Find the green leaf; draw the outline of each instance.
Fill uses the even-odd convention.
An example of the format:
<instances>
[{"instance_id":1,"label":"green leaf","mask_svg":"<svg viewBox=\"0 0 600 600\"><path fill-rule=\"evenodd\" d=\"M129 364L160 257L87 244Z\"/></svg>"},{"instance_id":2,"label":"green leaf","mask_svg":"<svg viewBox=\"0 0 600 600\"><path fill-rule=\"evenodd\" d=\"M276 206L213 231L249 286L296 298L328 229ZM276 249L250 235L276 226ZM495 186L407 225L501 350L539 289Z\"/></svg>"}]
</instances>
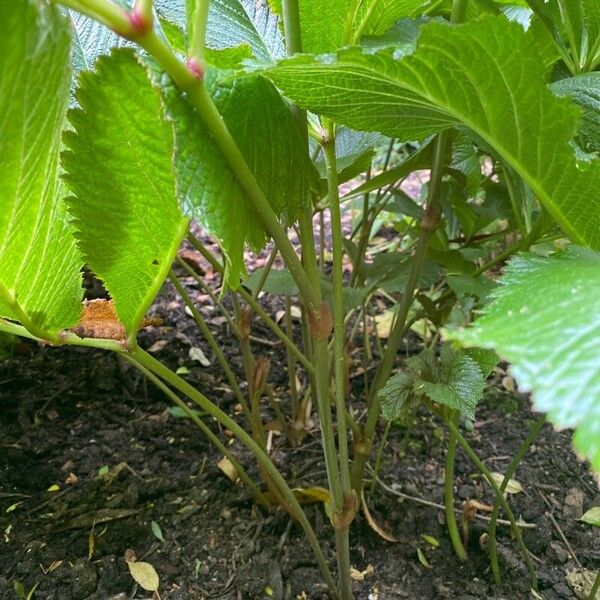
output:
<instances>
[{"instance_id":1,"label":"green leaf","mask_svg":"<svg viewBox=\"0 0 600 600\"><path fill-rule=\"evenodd\" d=\"M278 27L278 19L270 10L266 2L257 2L253 0L211 0L207 28L207 45L212 48L223 48L237 46L244 43L249 44L256 58L264 60L283 57L285 53L284 43Z\"/></svg>"},{"instance_id":2,"label":"green leaf","mask_svg":"<svg viewBox=\"0 0 600 600\"><path fill-rule=\"evenodd\" d=\"M164 281L187 227L178 205L172 158L173 135L172 126L163 117L160 95L152 86L145 69L130 49L120 49L97 61L96 73L82 73L77 99L82 108L70 111L69 116L75 130L65 133L65 140L70 150L63 154L67 183L75 195L70 201L70 211L75 220L79 245L87 263L102 280L114 300L117 314L131 338L138 331L145 314Z\"/></svg>"},{"instance_id":3,"label":"green leaf","mask_svg":"<svg viewBox=\"0 0 600 600\"><path fill-rule=\"evenodd\" d=\"M288 270L275 269L271 269L268 274L262 287L261 291L272 294L287 296L297 296L299 292L298 288L293 278ZM252 273L243 283L244 286L253 291L256 290L262 278L265 267L261 267Z\"/></svg>"},{"instance_id":4,"label":"green leaf","mask_svg":"<svg viewBox=\"0 0 600 600\"><path fill-rule=\"evenodd\" d=\"M570 96L584 111L581 126L578 133L578 139L583 149L592 152L600 152L600 73L594 72L556 81L549 86L557 96Z\"/></svg>"},{"instance_id":5,"label":"green leaf","mask_svg":"<svg viewBox=\"0 0 600 600\"><path fill-rule=\"evenodd\" d=\"M371 132L367 133L354 131L344 127L340 127L336 132L335 144L336 148L336 166L338 173L338 182L342 183L355 177L369 167L374 154L374 146L384 140L383 136ZM315 161L315 165L322 179L326 179L326 166L322 150L319 152Z\"/></svg>"},{"instance_id":6,"label":"green leaf","mask_svg":"<svg viewBox=\"0 0 600 600\"><path fill-rule=\"evenodd\" d=\"M266 3L253 0L210 0L206 37L207 47L211 49L221 49L230 48L246 44L250 46L255 57L260 60L270 60L284 56L285 52L282 38L278 28L277 17L271 13ZM186 11L186 0L156 0L155 5L159 14L189 33L187 24Z\"/></svg>"},{"instance_id":7,"label":"green leaf","mask_svg":"<svg viewBox=\"0 0 600 600\"><path fill-rule=\"evenodd\" d=\"M382 399L382 414L385 419L389 421L393 421L399 419L404 415L406 404L409 400L412 393L413 379L410 375L400 372L392 376L381 390L379 394Z\"/></svg>"},{"instance_id":8,"label":"green leaf","mask_svg":"<svg viewBox=\"0 0 600 600\"><path fill-rule=\"evenodd\" d=\"M548 259L528 254L519 255L510 262L501 280L502 285L492 293L493 300L484 310L484 315L469 328L451 333L451 337L469 345L495 349L498 354L512 363L512 372L522 390L532 390L534 409L548 413L549 420L559 427L575 428L574 443L576 448L590 460L594 469L600 472L600 334L600 314L598 310L598 299L600 295L600 254L581 248L573 247Z\"/></svg>"},{"instance_id":9,"label":"green leaf","mask_svg":"<svg viewBox=\"0 0 600 600\"><path fill-rule=\"evenodd\" d=\"M358 2L358 9L355 14L353 26L355 41L357 35L368 35L375 36L384 34L400 19L413 16L423 8L423 0L363 0Z\"/></svg>"},{"instance_id":10,"label":"green leaf","mask_svg":"<svg viewBox=\"0 0 600 600\"><path fill-rule=\"evenodd\" d=\"M151 529L154 536L160 541L164 543L165 542L160 525L155 521L153 519L151 522Z\"/></svg>"},{"instance_id":11,"label":"green leaf","mask_svg":"<svg viewBox=\"0 0 600 600\"><path fill-rule=\"evenodd\" d=\"M0 2L0 165L0 316L19 321L34 334L54 339L59 331L77 323L81 309L80 257L67 219L62 186L58 180L61 137L69 96L70 71L69 64L70 42L70 25L55 7L32 1Z\"/></svg>"},{"instance_id":12,"label":"green leaf","mask_svg":"<svg viewBox=\"0 0 600 600\"><path fill-rule=\"evenodd\" d=\"M582 516L580 520L584 522L595 526L600 527L600 506L597 506L590 509Z\"/></svg>"},{"instance_id":13,"label":"green leaf","mask_svg":"<svg viewBox=\"0 0 600 600\"><path fill-rule=\"evenodd\" d=\"M374 130L402 139L422 139L431 134L459 124L467 126L487 144L523 178L552 216L574 241L600 249L600 163L594 161L585 172L580 171L569 142L575 134L580 113L576 107L551 93L545 85L545 66L539 54L537 43L517 24L508 22L504 17L489 17L456 27L436 22L423 26L416 53L399 59L392 49L385 49L373 54L363 54L357 47L342 50L335 56L314 57L300 56L285 60L266 71L267 76L301 107L326 116L357 130Z\"/></svg>"},{"instance_id":14,"label":"green leaf","mask_svg":"<svg viewBox=\"0 0 600 600\"><path fill-rule=\"evenodd\" d=\"M495 351L489 349L472 347L473 348L467 348L463 350L464 353L476 362L484 378L487 378L492 372L499 362L499 358Z\"/></svg>"},{"instance_id":15,"label":"green leaf","mask_svg":"<svg viewBox=\"0 0 600 600\"><path fill-rule=\"evenodd\" d=\"M423 5L423 0L303 0L299 4L302 46L302 51L306 53L321 53L334 51L343 46L358 42L362 36L378 36L385 33L401 18L413 16ZM282 16L282 0L269 0L275 13Z\"/></svg>"},{"instance_id":16,"label":"green leaf","mask_svg":"<svg viewBox=\"0 0 600 600\"><path fill-rule=\"evenodd\" d=\"M74 77L82 70L90 70L99 56L109 54L113 48L132 44L104 25L74 10L69 9L68 13L73 25L72 62Z\"/></svg>"},{"instance_id":17,"label":"green leaf","mask_svg":"<svg viewBox=\"0 0 600 600\"><path fill-rule=\"evenodd\" d=\"M212 69L207 72L206 84L225 122L276 214L289 222L293 221L307 201L310 185L314 175L298 125L287 105L270 82L266 79L225 77L231 73ZM244 270L243 249L246 240L254 250L261 250L266 239L266 234L253 208L251 200L246 196L217 145L193 109L174 86L161 78L163 94L169 115L174 122L176 143L175 160L179 188L186 212L218 239L227 257L228 279L235 286Z\"/></svg>"},{"instance_id":18,"label":"green leaf","mask_svg":"<svg viewBox=\"0 0 600 600\"><path fill-rule=\"evenodd\" d=\"M406 362L410 367L421 378L415 378L413 388L416 394L425 395L432 401L449 407L460 412L470 419L474 419L474 409L481 397L485 386L485 378L477 362L464 352L453 350L450 345L444 344L441 349L439 364L431 351L427 350Z\"/></svg>"}]
</instances>

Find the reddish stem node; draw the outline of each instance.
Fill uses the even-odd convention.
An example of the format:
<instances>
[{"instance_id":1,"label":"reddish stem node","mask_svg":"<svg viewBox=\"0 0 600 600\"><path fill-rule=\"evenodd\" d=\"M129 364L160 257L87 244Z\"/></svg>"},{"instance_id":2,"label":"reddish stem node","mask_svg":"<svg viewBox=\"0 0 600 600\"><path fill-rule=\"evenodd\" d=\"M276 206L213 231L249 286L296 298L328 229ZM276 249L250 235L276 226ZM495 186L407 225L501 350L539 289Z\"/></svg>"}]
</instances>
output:
<instances>
[{"instance_id":1,"label":"reddish stem node","mask_svg":"<svg viewBox=\"0 0 600 600\"><path fill-rule=\"evenodd\" d=\"M134 33L134 36L142 36L148 33L152 28L152 17L148 18L143 13L138 7L134 7L132 11L128 13L128 19Z\"/></svg>"},{"instance_id":2,"label":"reddish stem node","mask_svg":"<svg viewBox=\"0 0 600 600\"><path fill-rule=\"evenodd\" d=\"M194 57L190 57L187 61L187 67L190 72L197 80L202 81L204 77L204 68L200 61Z\"/></svg>"}]
</instances>

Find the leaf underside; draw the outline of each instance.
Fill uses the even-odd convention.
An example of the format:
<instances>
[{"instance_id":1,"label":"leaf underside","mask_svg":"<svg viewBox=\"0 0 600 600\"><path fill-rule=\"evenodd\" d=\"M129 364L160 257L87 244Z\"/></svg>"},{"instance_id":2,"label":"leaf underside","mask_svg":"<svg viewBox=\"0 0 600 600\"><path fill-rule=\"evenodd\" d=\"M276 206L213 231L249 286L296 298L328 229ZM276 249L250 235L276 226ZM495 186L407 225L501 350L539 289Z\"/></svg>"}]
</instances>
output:
<instances>
[{"instance_id":1,"label":"leaf underside","mask_svg":"<svg viewBox=\"0 0 600 600\"><path fill-rule=\"evenodd\" d=\"M73 325L78 320L82 292L79 273L81 261L67 218L62 186L58 179L61 136L69 95L70 71L69 65L70 29L68 21L54 8L42 3L24 0L0 3L0 165L0 316L18 320L18 316L8 304L16 300L36 329L35 334L55 336L59 330Z\"/></svg>"},{"instance_id":2,"label":"leaf underside","mask_svg":"<svg viewBox=\"0 0 600 600\"><path fill-rule=\"evenodd\" d=\"M95 73L82 73L77 98L80 108L71 110L68 114L75 131L68 131L64 137L69 150L63 153L63 164L67 172L66 180L74 195L68 202L77 230L78 243L87 263L102 280L114 300L117 314L130 336L138 331L145 314L164 280L185 232L187 223L179 208L172 160L173 134L172 125L164 119L160 96L149 80L146 69L130 49L117 49L108 57L99 58Z\"/></svg>"},{"instance_id":3,"label":"leaf underside","mask_svg":"<svg viewBox=\"0 0 600 600\"><path fill-rule=\"evenodd\" d=\"M299 128L289 108L269 81L262 78L227 78L228 73L211 68L206 77L207 88L261 188L276 214L291 223L306 204L313 175ZM244 242L248 242L253 249L260 250L264 245L267 236L250 201L237 181L220 149L193 108L172 84L161 78L161 87L167 110L175 129L175 161L180 193L186 212L218 239L227 257L229 282L235 286L244 270L243 255Z\"/></svg>"},{"instance_id":4,"label":"leaf underside","mask_svg":"<svg viewBox=\"0 0 600 600\"><path fill-rule=\"evenodd\" d=\"M575 242L600 249L600 163L594 160L584 172L579 170L570 142L576 133L580 118L580 110L565 98L558 98L547 89L545 82L545 66L535 41L517 24L508 22L504 17L489 17L456 27L436 22L423 25L416 52L403 58L396 56L392 47L373 54L365 54L358 48L350 48L322 57L300 56L287 59L264 72L289 97L302 107L326 116L357 130L379 131L402 140L423 139L429 135L459 124L465 125L481 138L523 178L552 216Z\"/></svg>"}]
</instances>

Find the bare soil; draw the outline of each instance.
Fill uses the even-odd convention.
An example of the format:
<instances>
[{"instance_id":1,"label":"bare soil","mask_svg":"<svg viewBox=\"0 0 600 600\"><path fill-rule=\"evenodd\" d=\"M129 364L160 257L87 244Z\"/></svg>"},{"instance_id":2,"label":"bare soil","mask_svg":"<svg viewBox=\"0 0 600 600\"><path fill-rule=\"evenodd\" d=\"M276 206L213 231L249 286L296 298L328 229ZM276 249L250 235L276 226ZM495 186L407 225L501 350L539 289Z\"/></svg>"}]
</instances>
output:
<instances>
[{"instance_id":1,"label":"bare soil","mask_svg":"<svg viewBox=\"0 0 600 600\"><path fill-rule=\"evenodd\" d=\"M152 598L130 576L123 554L130 548L159 573L161 599L319 599L327 597L317 565L299 527L282 510L267 511L256 506L247 490L231 482L217 466L221 457L189 420L171 415L167 398L117 357L99 351L76 348L52 349L24 341L16 346L14 358L0 363L0 599L15 599L14 582L19 580L27 591L37 583L36 600L118 600ZM469 525L469 560L462 565L455 558L445 530L443 510L419 502L443 503L443 471L446 434L440 423L423 411L411 426L392 427L380 475L387 489L377 486L368 501L375 520L399 542L385 542L359 514L351 532L351 560L357 572L354 589L357 600L428 599L531 599L526 569L506 526L499 527L499 542L504 585L497 589L492 582L485 542L486 521L477 520ZM545 600L577 598L564 576L579 563L590 570L600 569L600 533L578 520L583 511L600 504L598 489L587 468L571 451L570 432L555 432L547 425L515 476L525 489L509 499L516 515L535 527L523 530L538 572L540 596ZM155 308L165 325L141 332L141 345L147 349L160 339L168 343L154 355L172 368L188 367L185 378L234 415L236 403L212 355L168 285ZM492 381L468 438L491 471L503 472L533 421L528 398L502 388L500 372ZM299 448L291 448L282 436L274 437L272 457L294 487L326 484L316 421ZM493 494L465 455L459 450L456 468L456 499L493 503ZM271 360L272 384L286 390L286 357L267 329L255 322L253 349ZM201 293L185 280L242 380L243 369L239 349L223 321ZM334 569L333 533L321 504L305 507ZM257 480L256 463L238 442L231 441L231 449ZM201 347L212 364L205 368L188 358L190 346ZM360 410L361 378L352 379L352 393ZM280 308L280 300L264 297L265 306L273 313ZM213 420L205 420L223 441L229 437ZM432 536L440 545L435 549L422 535Z\"/></svg>"}]
</instances>

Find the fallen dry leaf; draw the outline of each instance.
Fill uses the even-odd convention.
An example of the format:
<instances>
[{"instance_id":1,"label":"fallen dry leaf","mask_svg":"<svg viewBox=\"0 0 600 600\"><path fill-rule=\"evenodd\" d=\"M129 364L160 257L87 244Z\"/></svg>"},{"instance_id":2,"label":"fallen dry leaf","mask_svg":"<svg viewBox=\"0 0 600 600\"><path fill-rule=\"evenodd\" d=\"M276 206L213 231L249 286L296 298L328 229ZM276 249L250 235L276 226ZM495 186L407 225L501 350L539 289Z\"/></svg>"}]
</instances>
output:
<instances>
[{"instance_id":1,"label":"fallen dry leaf","mask_svg":"<svg viewBox=\"0 0 600 600\"><path fill-rule=\"evenodd\" d=\"M360 571L353 567L351 567L350 574L352 580L359 581L363 581L366 577L374 573L374 568L372 564L368 564L365 570Z\"/></svg>"},{"instance_id":2,"label":"fallen dry leaf","mask_svg":"<svg viewBox=\"0 0 600 600\"><path fill-rule=\"evenodd\" d=\"M200 363L203 367L207 367L211 364L209 360L204 353L201 348L197 347L192 347L189 351L189 357L192 361L196 361Z\"/></svg>"},{"instance_id":3,"label":"fallen dry leaf","mask_svg":"<svg viewBox=\"0 0 600 600\"><path fill-rule=\"evenodd\" d=\"M144 590L149 591L157 592L159 585L159 578L154 568L151 564L141 561L143 562L127 562L130 573L133 578Z\"/></svg>"},{"instance_id":4,"label":"fallen dry leaf","mask_svg":"<svg viewBox=\"0 0 600 600\"><path fill-rule=\"evenodd\" d=\"M150 346L146 351L150 353L154 353L158 352L168 345L168 340L157 340L155 343Z\"/></svg>"},{"instance_id":5,"label":"fallen dry leaf","mask_svg":"<svg viewBox=\"0 0 600 600\"><path fill-rule=\"evenodd\" d=\"M227 457L223 457L217 464L218 468L234 483L236 483L239 477L237 471L231 462Z\"/></svg>"},{"instance_id":6,"label":"fallen dry leaf","mask_svg":"<svg viewBox=\"0 0 600 600\"><path fill-rule=\"evenodd\" d=\"M365 499L363 490L361 493L361 505L363 513L370 527L381 537L387 541L394 543L396 543L400 540L394 536L383 529L375 520L371 514Z\"/></svg>"}]
</instances>

